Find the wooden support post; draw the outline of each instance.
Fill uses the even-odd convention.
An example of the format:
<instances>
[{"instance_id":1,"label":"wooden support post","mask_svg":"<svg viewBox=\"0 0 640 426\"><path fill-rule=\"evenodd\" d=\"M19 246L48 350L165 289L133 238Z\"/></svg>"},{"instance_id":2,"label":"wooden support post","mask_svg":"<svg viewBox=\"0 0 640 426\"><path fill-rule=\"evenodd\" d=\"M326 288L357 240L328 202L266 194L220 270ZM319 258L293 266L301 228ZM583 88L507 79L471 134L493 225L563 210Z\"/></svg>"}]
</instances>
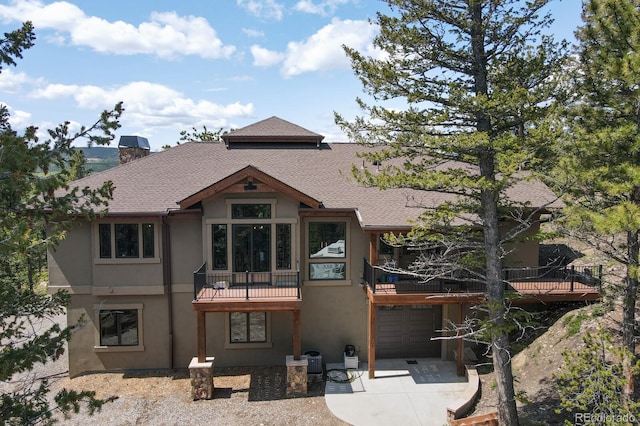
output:
<instances>
[{"instance_id":1,"label":"wooden support post","mask_svg":"<svg viewBox=\"0 0 640 426\"><path fill-rule=\"evenodd\" d=\"M206 362L206 313L203 311L197 311L197 354L198 362L202 363Z\"/></svg>"},{"instance_id":2,"label":"wooden support post","mask_svg":"<svg viewBox=\"0 0 640 426\"><path fill-rule=\"evenodd\" d=\"M461 377L465 375L464 354L464 341L462 338L458 338L457 345L457 355L456 359L457 365L457 375ZM458 306L459 311L458 316L458 326L462 325L464 318L464 304L460 303Z\"/></svg>"},{"instance_id":3,"label":"wooden support post","mask_svg":"<svg viewBox=\"0 0 640 426\"><path fill-rule=\"evenodd\" d=\"M377 253L377 249L378 233L371 233L370 236L370 246L369 261L372 266L374 266L378 264Z\"/></svg>"},{"instance_id":4,"label":"wooden support post","mask_svg":"<svg viewBox=\"0 0 640 426\"><path fill-rule=\"evenodd\" d=\"M301 359L301 347L300 326L301 310L297 309L293 311L293 359L297 361Z\"/></svg>"},{"instance_id":5,"label":"wooden support post","mask_svg":"<svg viewBox=\"0 0 640 426\"><path fill-rule=\"evenodd\" d=\"M375 368L376 346L376 306L370 299L368 302L368 315L369 319L368 324L369 324L368 333L368 369L369 379L375 379Z\"/></svg>"}]
</instances>

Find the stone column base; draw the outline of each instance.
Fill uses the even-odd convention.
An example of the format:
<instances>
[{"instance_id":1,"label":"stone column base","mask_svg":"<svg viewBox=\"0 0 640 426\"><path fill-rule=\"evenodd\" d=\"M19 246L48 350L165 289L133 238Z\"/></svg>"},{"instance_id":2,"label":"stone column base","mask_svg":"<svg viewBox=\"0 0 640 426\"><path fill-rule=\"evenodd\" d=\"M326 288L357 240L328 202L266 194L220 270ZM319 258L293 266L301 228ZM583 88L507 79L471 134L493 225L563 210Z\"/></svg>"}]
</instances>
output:
<instances>
[{"instance_id":1,"label":"stone column base","mask_svg":"<svg viewBox=\"0 0 640 426\"><path fill-rule=\"evenodd\" d=\"M294 360L292 355L286 355L287 381L286 396L290 397L301 396L305 396L307 393L307 380L308 360L306 355L302 355L300 360Z\"/></svg>"},{"instance_id":2,"label":"stone column base","mask_svg":"<svg viewBox=\"0 0 640 426\"><path fill-rule=\"evenodd\" d=\"M207 357L206 362L202 363L198 362L198 358L194 357L190 363L189 368L191 383L191 394L193 400L210 399L213 397L214 385L213 379L214 361L215 357Z\"/></svg>"}]
</instances>

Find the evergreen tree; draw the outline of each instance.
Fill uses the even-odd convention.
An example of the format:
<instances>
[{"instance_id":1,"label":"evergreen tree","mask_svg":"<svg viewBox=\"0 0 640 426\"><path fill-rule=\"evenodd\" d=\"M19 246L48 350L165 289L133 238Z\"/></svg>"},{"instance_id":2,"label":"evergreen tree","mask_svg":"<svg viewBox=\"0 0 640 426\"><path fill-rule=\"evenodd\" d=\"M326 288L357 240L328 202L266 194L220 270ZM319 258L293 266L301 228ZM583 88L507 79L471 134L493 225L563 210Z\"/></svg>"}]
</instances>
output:
<instances>
[{"instance_id":1,"label":"evergreen tree","mask_svg":"<svg viewBox=\"0 0 640 426\"><path fill-rule=\"evenodd\" d=\"M365 115L349 122L336 113L336 121L352 139L360 143L380 147L364 154L366 158L384 164L378 173L353 169L361 183L382 188L407 188L440 192L445 202L437 206L426 206L420 221L409 235L390 241L438 250L426 251L412 267L412 272L428 279L464 271L466 276L486 284L489 332L499 401L498 408L501 424L518 425L512 376L509 331L513 325L508 322L502 271L507 245L529 228L540 215L513 188L530 174L522 170L545 170L552 138L546 120L555 104L558 72L563 59L563 47L541 32L551 21L550 15L540 13L549 0L525 2L514 0L387 0L389 15L379 13L375 22L381 31L373 43L384 53L381 59L364 56L351 48L345 48L356 74L375 104L357 100ZM504 219L516 224L509 229L499 226Z\"/></svg>"},{"instance_id":2,"label":"evergreen tree","mask_svg":"<svg viewBox=\"0 0 640 426\"><path fill-rule=\"evenodd\" d=\"M49 402L50 384L47 380L29 374L35 365L58 359L64 352L64 344L72 335L72 327L61 328L56 322L46 320L63 313L69 301L69 294L61 292L49 296L35 290L32 260L41 256L46 249L53 248L64 236L74 215L90 217L96 214L95 209L104 208L113 191L110 182L99 188L84 188L72 187L70 182L80 171L77 157L73 157L72 143L80 138L98 144L109 143L113 138L122 110L121 105L116 105L115 110L103 112L99 120L90 127L82 127L76 134L70 134L67 122L48 132L49 138L43 142L39 140L33 127L21 133L11 128L7 106L0 106L0 339L2 346L0 353L0 381L3 385L0 397L0 424L15 424L50 423L55 408L65 413L78 410L83 400L92 413L106 401L96 399L93 391L78 392L62 390L54 396L54 407ZM18 30L5 34L0 40L0 72L3 65L16 65L24 50L32 46L35 37L31 23L27 22ZM59 172L50 173L54 166Z\"/></svg>"},{"instance_id":3,"label":"evergreen tree","mask_svg":"<svg viewBox=\"0 0 640 426\"><path fill-rule=\"evenodd\" d=\"M589 0L583 7L583 24L576 33L578 42L572 91L575 95L566 123L568 131L561 160L554 179L560 190L568 194L567 205L562 223L564 231L585 242L626 267L624 283L618 294L622 293L623 305L622 335L628 358L625 362L628 379L625 394L629 399L633 392L632 368L635 349L635 312L639 281L640 185L640 2L636 0Z\"/></svg>"},{"instance_id":4,"label":"evergreen tree","mask_svg":"<svg viewBox=\"0 0 640 426\"><path fill-rule=\"evenodd\" d=\"M566 351L562 353L564 364L556 375L556 389L560 398L561 409L556 409L556 413L567 412L580 413L581 417L588 413L590 419L580 419L574 416L573 421L565 420L565 424L570 425L584 423L611 425L630 424L637 423L640 418L640 403L632 401L626 403L620 399L620 395L628 385L627 380L622 373L624 360L629 358L625 347L616 346L611 335L604 328L600 328L594 333L586 332L583 337L584 346L579 349ZM640 369L640 364L636 363L631 367L635 373Z\"/></svg>"}]
</instances>

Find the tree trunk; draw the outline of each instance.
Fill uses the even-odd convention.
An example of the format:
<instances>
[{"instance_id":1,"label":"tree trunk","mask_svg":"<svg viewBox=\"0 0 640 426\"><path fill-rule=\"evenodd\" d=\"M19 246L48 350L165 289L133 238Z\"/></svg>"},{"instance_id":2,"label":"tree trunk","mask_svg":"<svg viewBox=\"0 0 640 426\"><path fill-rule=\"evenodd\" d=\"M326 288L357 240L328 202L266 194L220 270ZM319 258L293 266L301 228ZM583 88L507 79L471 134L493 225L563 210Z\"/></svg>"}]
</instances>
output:
<instances>
[{"instance_id":1,"label":"tree trunk","mask_svg":"<svg viewBox=\"0 0 640 426\"><path fill-rule=\"evenodd\" d=\"M483 222L484 242L486 254L486 279L493 363L498 396L498 413L500 425L518 426L519 422L515 401L515 395L511 365L510 343L506 323L506 309L504 301L504 285L502 279L502 263L498 213L499 194L494 187L481 190L481 209L480 216ZM485 38L483 22L482 1L476 1L469 4L471 20L471 47L475 65L474 91L476 95L483 97L488 95L487 58L485 48ZM485 111L480 110L476 114L476 131L487 138L486 144L481 144L478 148L480 175L490 184L495 182L495 153L491 141L492 126L491 119Z\"/></svg>"},{"instance_id":2,"label":"tree trunk","mask_svg":"<svg viewBox=\"0 0 640 426\"><path fill-rule=\"evenodd\" d=\"M482 196L485 249L486 253L486 266L487 296L489 308L489 317L491 333L492 354L498 398L498 413L500 424L517 426L519 422L515 399L515 394L511 364L510 342L506 320L506 310L504 298L504 285L501 272L502 268L502 260L500 254L500 239L497 212L497 195L492 191L485 191Z\"/></svg>"},{"instance_id":3,"label":"tree trunk","mask_svg":"<svg viewBox=\"0 0 640 426\"><path fill-rule=\"evenodd\" d=\"M634 382L635 378L633 374L632 369L635 359L635 321L636 297L638 290L638 281L637 274L639 266L639 236L638 232L627 232L627 252L628 258L627 273L623 297L623 320L622 324L623 338L623 343L625 347L629 352L623 361L624 374L628 382L624 390L624 396L627 402L631 402L633 397L634 389Z\"/></svg>"}]
</instances>

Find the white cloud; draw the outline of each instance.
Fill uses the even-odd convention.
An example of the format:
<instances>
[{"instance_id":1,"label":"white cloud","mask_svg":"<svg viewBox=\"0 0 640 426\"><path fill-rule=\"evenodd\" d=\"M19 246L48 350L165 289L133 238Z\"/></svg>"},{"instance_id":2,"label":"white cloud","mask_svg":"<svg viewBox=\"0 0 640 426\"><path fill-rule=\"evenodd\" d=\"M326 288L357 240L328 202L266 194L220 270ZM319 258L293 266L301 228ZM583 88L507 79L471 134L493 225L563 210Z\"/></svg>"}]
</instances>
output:
<instances>
[{"instance_id":1,"label":"white cloud","mask_svg":"<svg viewBox=\"0 0 640 426\"><path fill-rule=\"evenodd\" d=\"M253 65L260 67L269 67L275 65L279 63L285 58L285 54L274 51L261 47L257 45L253 45L250 49L254 59Z\"/></svg>"},{"instance_id":2,"label":"white cloud","mask_svg":"<svg viewBox=\"0 0 640 426\"><path fill-rule=\"evenodd\" d=\"M307 72L340 68L349 68L350 64L341 45L349 46L365 55L376 57L382 57L382 52L374 48L372 41L378 31L378 27L364 20L342 20L335 18L331 22L307 39L301 42L290 42L287 47L286 54L281 70L282 76L289 77Z\"/></svg>"},{"instance_id":3,"label":"white cloud","mask_svg":"<svg viewBox=\"0 0 640 426\"><path fill-rule=\"evenodd\" d=\"M112 108L118 101L123 101L125 110L122 119L123 124L137 128L168 127L186 128L200 122L209 123L230 118L254 116L253 104L242 104L238 102L225 105L218 104L207 100L195 100L185 97L179 92L162 85L140 81L114 88L106 89L95 86L86 86L51 84L42 89L32 92L31 97L50 100L65 97L74 99L78 106L85 109L105 109Z\"/></svg>"},{"instance_id":4,"label":"white cloud","mask_svg":"<svg viewBox=\"0 0 640 426\"><path fill-rule=\"evenodd\" d=\"M253 38L260 38L264 37L264 32L262 31L246 28L242 28L242 32L246 34L248 37Z\"/></svg>"},{"instance_id":5,"label":"white cloud","mask_svg":"<svg viewBox=\"0 0 640 426\"><path fill-rule=\"evenodd\" d=\"M155 55L161 58L169 59L187 55L196 55L207 59L228 58L235 52L235 47L224 45L214 30L204 18L192 16L179 16L174 12L153 12L148 21L141 23L137 26L121 21L110 22L101 18L87 15L75 5L62 1L51 3L47 5L35 0L11 0L9 5L0 5L0 20L6 22L31 20L36 28L56 30L57 34L46 38L59 44L65 42L78 46L87 46L101 53L128 55L141 54Z\"/></svg>"},{"instance_id":6,"label":"white cloud","mask_svg":"<svg viewBox=\"0 0 640 426\"><path fill-rule=\"evenodd\" d=\"M237 0L237 5L246 10L251 14L259 18L279 21L283 18L284 5L273 0Z\"/></svg>"},{"instance_id":7,"label":"white cloud","mask_svg":"<svg viewBox=\"0 0 640 426\"><path fill-rule=\"evenodd\" d=\"M315 14L323 16L328 16L333 14L340 5L349 3L352 0L327 0L316 2L312 0L299 0L294 7L294 9L300 12L311 14Z\"/></svg>"},{"instance_id":8,"label":"white cloud","mask_svg":"<svg viewBox=\"0 0 640 426\"><path fill-rule=\"evenodd\" d=\"M23 86L27 84L37 84L40 80L36 80L31 78L26 74L22 72L14 72L10 69L6 68L0 72L0 92L10 93L12 94L17 93L21 91Z\"/></svg>"},{"instance_id":9,"label":"white cloud","mask_svg":"<svg viewBox=\"0 0 640 426\"><path fill-rule=\"evenodd\" d=\"M384 53L373 46L372 42L378 31L378 27L364 20L342 20L335 18L327 25L305 40L300 42L289 42L285 52L279 52L267 49L257 45L251 46L251 52L254 58L253 65L261 67L269 67L282 62L281 74L286 78L309 72L341 68L345 69L351 66L342 46L346 45L360 52L365 55L380 58L384 57Z\"/></svg>"},{"instance_id":10,"label":"white cloud","mask_svg":"<svg viewBox=\"0 0 640 426\"><path fill-rule=\"evenodd\" d=\"M31 114L27 112L13 109L10 105L0 102L0 106L5 106L9 114L9 123L14 130L23 129L32 124L30 122Z\"/></svg>"}]
</instances>

